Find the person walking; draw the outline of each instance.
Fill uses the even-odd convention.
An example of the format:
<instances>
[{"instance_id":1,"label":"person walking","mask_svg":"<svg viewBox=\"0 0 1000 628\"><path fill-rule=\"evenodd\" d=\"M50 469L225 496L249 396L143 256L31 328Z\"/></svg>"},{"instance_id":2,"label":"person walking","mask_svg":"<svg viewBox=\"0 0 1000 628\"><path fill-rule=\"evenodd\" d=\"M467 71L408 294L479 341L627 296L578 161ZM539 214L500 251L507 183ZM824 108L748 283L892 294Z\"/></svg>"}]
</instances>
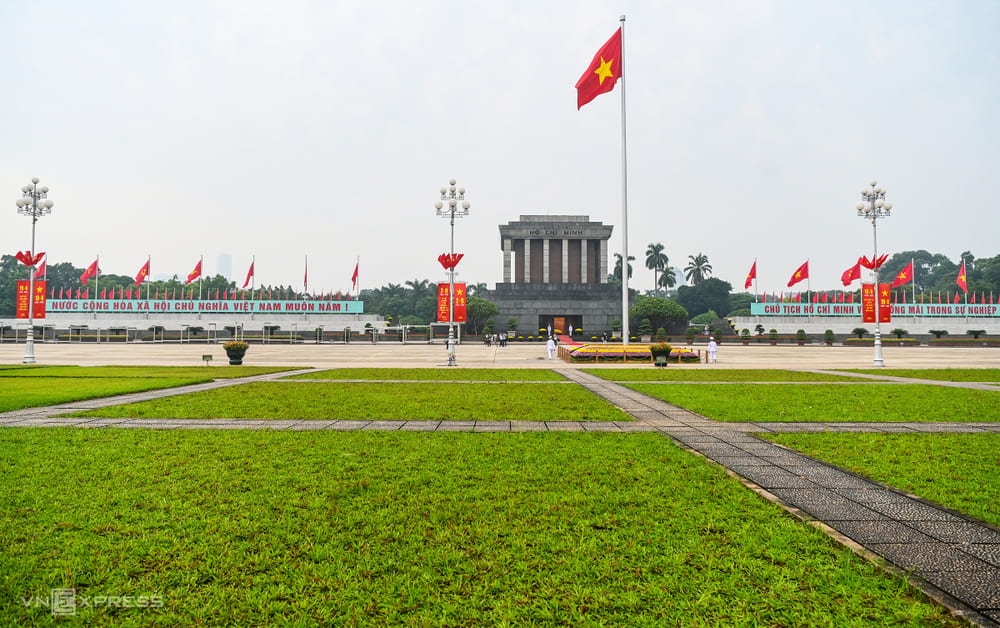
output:
<instances>
[{"instance_id":1,"label":"person walking","mask_svg":"<svg viewBox=\"0 0 1000 628\"><path fill-rule=\"evenodd\" d=\"M715 341L714 337L710 337L707 350L708 363L716 363L718 346L716 341Z\"/></svg>"},{"instance_id":2,"label":"person walking","mask_svg":"<svg viewBox=\"0 0 1000 628\"><path fill-rule=\"evenodd\" d=\"M553 336L550 335L546 343L548 355L548 359L553 359L556 346Z\"/></svg>"}]
</instances>

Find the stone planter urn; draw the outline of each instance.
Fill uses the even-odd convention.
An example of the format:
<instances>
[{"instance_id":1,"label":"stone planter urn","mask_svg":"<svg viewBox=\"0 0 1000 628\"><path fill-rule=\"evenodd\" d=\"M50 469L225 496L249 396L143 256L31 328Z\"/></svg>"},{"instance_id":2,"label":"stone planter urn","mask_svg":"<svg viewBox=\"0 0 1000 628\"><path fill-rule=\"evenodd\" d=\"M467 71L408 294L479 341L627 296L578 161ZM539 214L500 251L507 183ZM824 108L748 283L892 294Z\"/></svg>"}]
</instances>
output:
<instances>
[{"instance_id":1,"label":"stone planter urn","mask_svg":"<svg viewBox=\"0 0 1000 628\"><path fill-rule=\"evenodd\" d=\"M244 356L248 348L248 343L241 341L230 341L223 344L223 347L229 359L229 365L242 365Z\"/></svg>"}]
</instances>

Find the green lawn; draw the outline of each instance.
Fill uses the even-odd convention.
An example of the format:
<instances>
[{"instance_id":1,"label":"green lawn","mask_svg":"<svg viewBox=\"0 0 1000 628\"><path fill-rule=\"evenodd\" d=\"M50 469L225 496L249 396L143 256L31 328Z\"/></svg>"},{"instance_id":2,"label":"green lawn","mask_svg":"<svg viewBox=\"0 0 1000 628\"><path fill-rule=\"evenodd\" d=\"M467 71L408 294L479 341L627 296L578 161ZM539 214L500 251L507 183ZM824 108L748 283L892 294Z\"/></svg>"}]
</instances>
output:
<instances>
[{"instance_id":1,"label":"green lawn","mask_svg":"<svg viewBox=\"0 0 1000 628\"><path fill-rule=\"evenodd\" d=\"M402 368L339 368L288 377L288 379L370 380L458 381L567 381L565 377L549 369L491 369L445 368L412 369Z\"/></svg>"},{"instance_id":2,"label":"green lawn","mask_svg":"<svg viewBox=\"0 0 1000 628\"><path fill-rule=\"evenodd\" d=\"M180 418L220 418L378 420L510 420L549 421L561 420L632 421L627 414L582 387L552 383L478 383L323 383L284 381L255 383L144 402L103 408L73 415L91 417Z\"/></svg>"},{"instance_id":3,"label":"green lawn","mask_svg":"<svg viewBox=\"0 0 1000 628\"><path fill-rule=\"evenodd\" d=\"M630 388L717 420L732 422L875 422L910 421L993 422L1000 421L1000 391L984 391L927 385L889 385L875 384L853 385L821 384L812 385L754 384L681 384L666 386L651 384L629 384Z\"/></svg>"},{"instance_id":4,"label":"green lawn","mask_svg":"<svg viewBox=\"0 0 1000 628\"><path fill-rule=\"evenodd\" d=\"M31 377L0 378L0 412L45 406L143 391L174 387L210 381L210 378L82 378L62 377L50 382Z\"/></svg>"},{"instance_id":5,"label":"green lawn","mask_svg":"<svg viewBox=\"0 0 1000 628\"><path fill-rule=\"evenodd\" d=\"M775 369L711 369L685 370L681 368L659 368L648 367L629 369L580 369L585 372L615 382L641 381L740 382L794 382L859 381L856 377Z\"/></svg>"},{"instance_id":6,"label":"green lawn","mask_svg":"<svg viewBox=\"0 0 1000 628\"><path fill-rule=\"evenodd\" d=\"M228 366L221 368L214 367L166 366L109 366L91 367L69 366L15 366L17 367L0 369L0 377L89 378L191 378L201 381L213 379L222 379L237 378L293 370L291 367Z\"/></svg>"},{"instance_id":7,"label":"green lawn","mask_svg":"<svg viewBox=\"0 0 1000 628\"><path fill-rule=\"evenodd\" d=\"M136 430L2 429L0 439L0 625L57 624L47 609L19 604L21 598L47 597L52 588L75 588L78 596L156 596L163 605L155 609L77 608L79 625L574 625L960 626L899 578L889 576L745 488L721 470L653 435L563 434L217 432Z\"/></svg>"},{"instance_id":8,"label":"green lawn","mask_svg":"<svg viewBox=\"0 0 1000 628\"><path fill-rule=\"evenodd\" d=\"M1000 526L1000 434L910 434L824 433L820 434L769 434L764 437L895 487Z\"/></svg>"},{"instance_id":9,"label":"green lawn","mask_svg":"<svg viewBox=\"0 0 1000 628\"><path fill-rule=\"evenodd\" d=\"M978 368L952 368L950 369L852 369L844 371L867 374L948 381L961 382L1000 382L1000 369Z\"/></svg>"}]
</instances>

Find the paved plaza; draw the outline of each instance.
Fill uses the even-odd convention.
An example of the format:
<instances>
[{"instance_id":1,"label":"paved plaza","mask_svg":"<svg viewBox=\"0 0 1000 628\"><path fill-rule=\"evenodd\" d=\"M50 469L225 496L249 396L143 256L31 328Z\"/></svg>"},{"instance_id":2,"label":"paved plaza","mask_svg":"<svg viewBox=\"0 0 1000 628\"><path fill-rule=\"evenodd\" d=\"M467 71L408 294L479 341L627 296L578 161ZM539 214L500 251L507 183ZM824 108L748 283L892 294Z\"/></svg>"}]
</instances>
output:
<instances>
[{"instance_id":1,"label":"paved plaza","mask_svg":"<svg viewBox=\"0 0 1000 628\"><path fill-rule=\"evenodd\" d=\"M940 433L1000 433L1000 423L721 423L581 371L580 367L594 366L546 359L544 346L516 344L504 349L465 344L458 349L459 366L475 368L552 368L628 413L635 422L539 421L383 421L117 419L59 417L64 413L259 381L281 381L289 372L229 380L0 414L0 427L40 427L192 429L475 431L547 431L658 432L688 450L722 465L745 485L858 552L900 574L957 613L982 626L1000 625L1000 530L993 526L757 437L755 433L820 431ZM296 366L304 374L315 368L356 367L441 367L447 362L442 345L251 345L245 364ZM208 369L225 368L225 355L217 345L59 345L37 345L36 355L40 364L81 364L198 365L206 353L214 356ZM667 368L779 368L815 371L837 368L871 368L872 348L773 346L722 346L718 365L680 365ZM885 364L898 368L996 368L1000 363L1000 349L957 348L885 347ZM1000 391L1000 385L889 378L893 381ZM20 363L24 345L0 345L0 363Z\"/></svg>"}]
</instances>

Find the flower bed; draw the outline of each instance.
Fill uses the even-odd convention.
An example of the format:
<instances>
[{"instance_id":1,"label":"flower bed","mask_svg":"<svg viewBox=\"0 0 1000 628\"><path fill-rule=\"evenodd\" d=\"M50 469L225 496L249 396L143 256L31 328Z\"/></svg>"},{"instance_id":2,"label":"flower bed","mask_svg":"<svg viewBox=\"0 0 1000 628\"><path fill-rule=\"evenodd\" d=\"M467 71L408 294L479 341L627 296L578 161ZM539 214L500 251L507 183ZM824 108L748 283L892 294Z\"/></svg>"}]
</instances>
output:
<instances>
[{"instance_id":1,"label":"flower bed","mask_svg":"<svg viewBox=\"0 0 1000 628\"><path fill-rule=\"evenodd\" d=\"M947 347L980 347L984 346L995 347L1000 347L1000 339L994 338L981 338L977 339L969 338L946 338L936 339L928 340L928 346Z\"/></svg>"},{"instance_id":2,"label":"flower bed","mask_svg":"<svg viewBox=\"0 0 1000 628\"><path fill-rule=\"evenodd\" d=\"M881 341L883 345L900 346L920 346L920 341L912 338L908 338L898 339L893 336L882 336ZM843 342L843 346L872 346L874 342L874 338L846 338Z\"/></svg>"},{"instance_id":3,"label":"flower bed","mask_svg":"<svg viewBox=\"0 0 1000 628\"><path fill-rule=\"evenodd\" d=\"M653 363L649 345L643 344L634 345L606 344L601 343L569 346L560 346L557 351L560 358L569 362L622 362ZM671 351L669 361L673 363L682 362L697 363L702 360L698 353L679 347L675 347Z\"/></svg>"}]
</instances>

